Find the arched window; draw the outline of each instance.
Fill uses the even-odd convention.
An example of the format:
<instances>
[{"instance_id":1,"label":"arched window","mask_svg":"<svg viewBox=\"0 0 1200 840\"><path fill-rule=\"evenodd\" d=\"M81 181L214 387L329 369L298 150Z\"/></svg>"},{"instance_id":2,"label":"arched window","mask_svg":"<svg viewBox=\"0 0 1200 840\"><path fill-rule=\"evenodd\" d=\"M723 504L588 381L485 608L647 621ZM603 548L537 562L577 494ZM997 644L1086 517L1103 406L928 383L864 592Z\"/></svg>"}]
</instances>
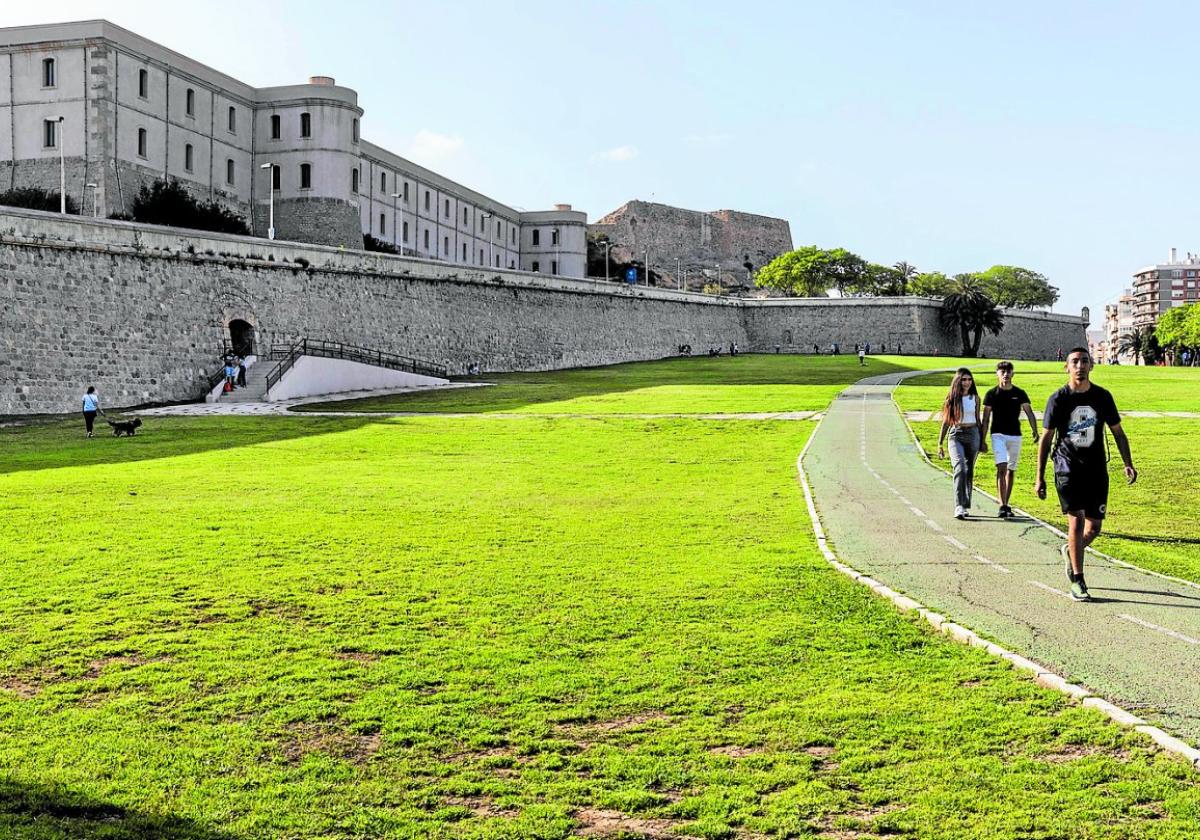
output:
<instances>
[{"instance_id":1,"label":"arched window","mask_svg":"<svg viewBox=\"0 0 1200 840\"><path fill-rule=\"evenodd\" d=\"M236 133L237 128L236 123L236 108L231 105L228 109L228 131L231 133Z\"/></svg>"},{"instance_id":2,"label":"arched window","mask_svg":"<svg viewBox=\"0 0 1200 840\"><path fill-rule=\"evenodd\" d=\"M137 153L140 157L145 158L147 157L147 131L143 128L139 128L137 135Z\"/></svg>"},{"instance_id":3,"label":"arched window","mask_svg":"<svg viewBox=\"0 0 1200 840\"><path fill-rule=\"evenodd\" d=\"M312 185L311 182L311 164L307 163L302 163L300 166L300 189L310 189Z\"/></svg>"},{"instance_id":4,"label":"arched window","mask_svg":"<svg viewBox=\"0 0 1200 840\"><path fill-rule=\"evenodd\" d=\"M359 193L359 179L360 175L358 167L353 167L351 174L351 189L353 193Z\"/></svg>"},{"instance_id":5,"label":"arched window","mask_svg":"<svg viewBox=\"0 0 1200 840\"><path fill-rule=\"evenodd\" d=\"M188 88L185 94L185 112L187 116L194 116L195 112L195 93L194 89Z\"/></svg>"}]
</instances>

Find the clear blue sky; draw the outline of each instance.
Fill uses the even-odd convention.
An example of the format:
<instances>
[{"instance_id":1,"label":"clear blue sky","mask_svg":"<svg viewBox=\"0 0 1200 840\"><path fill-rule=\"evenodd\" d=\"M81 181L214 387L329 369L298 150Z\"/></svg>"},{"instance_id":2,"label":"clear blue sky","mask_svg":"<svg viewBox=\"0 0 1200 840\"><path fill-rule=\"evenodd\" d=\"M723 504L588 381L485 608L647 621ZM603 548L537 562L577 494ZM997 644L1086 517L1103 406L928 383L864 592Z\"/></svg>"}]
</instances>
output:
<instances>
[{"instance_id":1,"label":"clear blue sky","mask_svg":"<svg viewBox=\"0 0 1200 840\"><path fill-rule=\"evenodd\" d=\"M923 269L956 273L1008 262L1041 271L1062 289L1059 312L1091 306L1094 319L1140 267L1165 259L1169 246L1200 251L1195 192L1200 110L1194 107L1200 8L1188 3L1042 2L847 2L843 3L573 2L202 2L198 13L161 2L60 2L49 6L5 4L2 25L103 17L256 86L295 83L322 73L359 92L365 137L510 204L532 210L565 201L597 218L634 197L702 210L731 208L786 218L797 245L844 246L880 264L906 260Z\"/></svg>"}]
</instances>

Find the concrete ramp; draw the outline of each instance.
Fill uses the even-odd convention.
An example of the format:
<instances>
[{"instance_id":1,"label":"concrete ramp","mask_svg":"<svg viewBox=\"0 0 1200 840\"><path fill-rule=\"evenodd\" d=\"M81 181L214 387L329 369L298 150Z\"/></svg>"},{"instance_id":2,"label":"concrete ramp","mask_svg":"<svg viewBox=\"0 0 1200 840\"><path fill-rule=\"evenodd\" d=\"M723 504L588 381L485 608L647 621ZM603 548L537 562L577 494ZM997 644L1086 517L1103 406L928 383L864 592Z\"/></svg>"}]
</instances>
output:
<instances>
[{"instance_id":1,"label":"concrete ramp","mask_svg":"<svg viewBox=\"0 0 1200 840\"><path fill-rule=\"evenodd\" d=\"M337 393L445 385L449 380L445 378L386 368L350 360L302 355L262 397L271 402Z\"/></svg>"}]
</instances>

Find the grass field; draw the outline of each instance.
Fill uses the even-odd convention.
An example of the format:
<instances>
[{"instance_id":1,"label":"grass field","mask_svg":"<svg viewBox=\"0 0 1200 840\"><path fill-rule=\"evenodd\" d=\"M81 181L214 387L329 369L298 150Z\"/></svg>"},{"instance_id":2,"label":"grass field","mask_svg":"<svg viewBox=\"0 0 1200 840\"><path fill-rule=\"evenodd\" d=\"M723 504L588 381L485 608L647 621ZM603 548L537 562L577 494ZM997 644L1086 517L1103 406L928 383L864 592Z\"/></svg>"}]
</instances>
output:
<instances>
[{"instance_id":1,"label":"grass field","mask_svg":"<svg viewBox=\"0 0 1200 840\"><path fill-rule=\"evenodd\" d=\"M1094 545L1099 550L1157 571L1200 582L1200 534L1196 530L1195 497L1200 481L1200 419L1124 417L1122 425L1128 434L1140 479L1134 486L1125 485L1120 457L1110 439L1110 504L1104 532ZM1094 370L1093 380L1112 391L1120 410L1200 412L1200 368L1104 367ZM1052 486L1046 501L1040 501L1031 493L1037 453L1027 434L1014 490L1013 504L1061 526L1063 519ZM1054 363L1021 363L1014 381L1028 392L1036 410L1040 412L1050 393L1067 381L1060 364ZM896 400L904 410L937 410L949 386L948 374L932 374L910 380L896 391ZM912 423L925 450L933 456L937 449L938 422ZM994 469L989 455L984 455L976 469L977 486L995 494ZM991 372L981 370L979 386L995 384Z\"/></svg>"},{"instance_id":2,"label":"grass field","mask_svg":"<svg viewBox=\"0 0 1200 840\"><path fill-rule=\"evenodd\" d=\"M154 418L137 438L82 440L75 422L0 430L0 836L40 838L479 838L644 837L1192 837L1200 814L1200 787L1185 765L984 655L934 634L830 569L815 549L794 468L813 422L556 417L516 418ZM717 388L755 368L763 383L735 382L744 411L778 410L779 387L809 387L786 356L690 361L683 387L664 371L611 389L613 413L641 411L654 388L695 388L678 406L705 405L705 379ZM822 369L820 388L854 380L862 372L849 358ZM593 398L568 386L558 401Z\"/></svg>"}]
</instances>

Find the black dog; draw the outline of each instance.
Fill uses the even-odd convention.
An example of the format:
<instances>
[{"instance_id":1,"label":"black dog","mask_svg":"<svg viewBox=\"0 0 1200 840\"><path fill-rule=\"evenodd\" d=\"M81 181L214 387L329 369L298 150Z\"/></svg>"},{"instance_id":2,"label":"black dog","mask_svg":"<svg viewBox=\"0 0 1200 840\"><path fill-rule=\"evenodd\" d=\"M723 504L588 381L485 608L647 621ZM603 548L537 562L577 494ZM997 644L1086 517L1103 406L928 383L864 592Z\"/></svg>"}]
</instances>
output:
<instances>
[{"instance_id":1,"label":"black dog","mask_svg":"<svg viewBox=\"0 0 1200 840\"><path fill-rule=\"evenodd\" d=\"M134 436L136 428L143 424L141 418L136 418L131 421L117 421L107 420L108 424L112 427L114 436L120 436L123 434L127 436Z\"/></svg>"}]
</instances>

